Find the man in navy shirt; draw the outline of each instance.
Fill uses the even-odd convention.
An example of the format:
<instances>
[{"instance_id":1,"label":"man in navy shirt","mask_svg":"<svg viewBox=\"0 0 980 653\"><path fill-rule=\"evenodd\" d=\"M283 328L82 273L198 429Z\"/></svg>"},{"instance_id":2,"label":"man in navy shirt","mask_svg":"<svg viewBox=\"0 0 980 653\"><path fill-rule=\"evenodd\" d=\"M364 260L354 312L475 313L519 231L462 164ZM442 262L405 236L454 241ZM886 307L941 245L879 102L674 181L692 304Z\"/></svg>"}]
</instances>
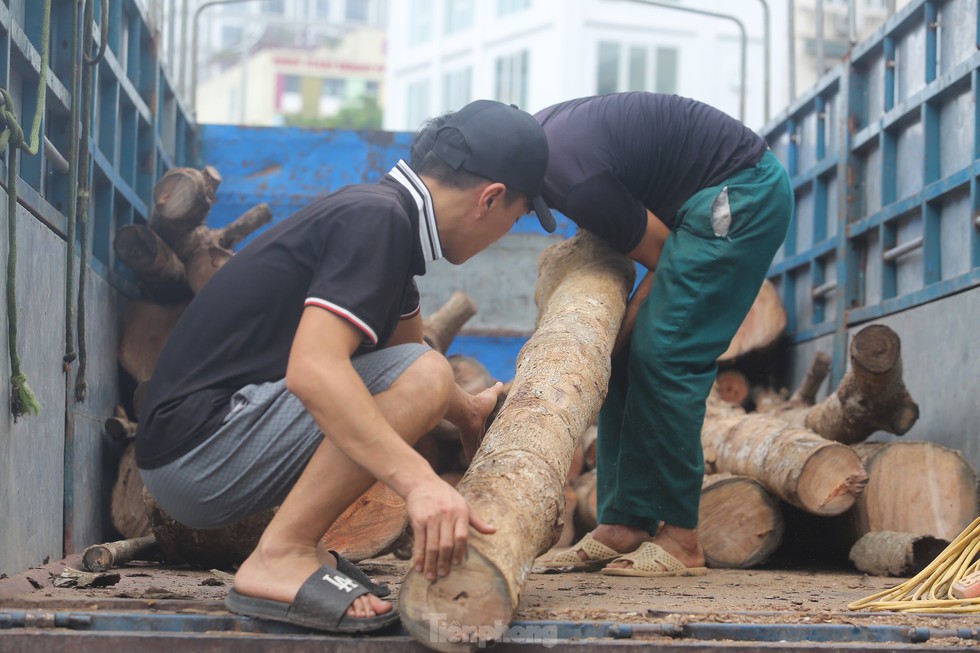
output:
<instances>
[{"instance_id":1,"label":"man in navy shirt","mask_svg":"<svg viewBox=\"0 0 980 653\"><path fill-rule=\"evenodd\" d=\"M379 184L351 186L323 195L243 248L205 285L186 310L163 350L142 407L137 438L137 459L145 485L166 512L195 529L219 527L272 507L279 506L256 548L239 569L225 605L234 612L338 632L362 632L383 627L398 619L390 604L376 596L384 591L352 564L333 554L318 560L316 544L334 520L378 479L404 497L414 535L413 564L432 580L463 559L469 525L483 533L494 532L411 446L443 418L458 425L470 451L480 442L484 423L502 390L500 384L473 397L458 387L446 358L423 344L416 276L424 274L428 263L442 258L459 265L503 236L519 217L533 209L544 228L554 230L554 220L539 194L549 155L543 130L531 115L498 102L481 100L432 121L417 135L410 166L401 160Z\"/></svg>"},{"instance_id":2,"label":"man in navy shirt","mask_svg":"<svg viewBox=\"0 0 980 653\"><path fill-rule=\"evenodd\" d=\"M609 393L599 415L597 454L598 527L574 547L544 562L554 569L600 569L607 574L636 576L703 575L704 553L697 536L698 511L704 464L700 441L706 399L717 373L716 359L725 351L757 294L769 266L786 233L793 208L793 194L786 172L761 138L738 121L709 106L680 96L646 93L626 93L577 99L546 108L536 115L548 136L550 155L543 193L548 204L649 270L630 300L614 353Z\"/></svg>"}]
</instances>

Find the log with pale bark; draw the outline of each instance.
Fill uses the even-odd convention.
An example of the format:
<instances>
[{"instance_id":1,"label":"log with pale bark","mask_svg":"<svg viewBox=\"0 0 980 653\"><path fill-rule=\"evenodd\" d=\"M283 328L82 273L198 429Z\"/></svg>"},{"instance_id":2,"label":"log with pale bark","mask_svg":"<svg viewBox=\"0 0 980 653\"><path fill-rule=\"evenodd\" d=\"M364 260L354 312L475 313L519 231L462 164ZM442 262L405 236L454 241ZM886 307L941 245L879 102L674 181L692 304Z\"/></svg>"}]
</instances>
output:
<instances>
[{"instance_id":1,"label":"log with pale bark","mask_svg":"<svg viewBox=\"0 0 980 653\"><path fill-rule=\"evenodd\" d=\"M858 456L850 447L827 440L809 430L790 426L784 421L769 414L748 414L727 404L721 407L709 400L708 413L701 430L706 474L723 472L755 478L771 492L788 503L810 513L826 516L840 514L851 507L867 481L867 473Z\"/></svg>"},{"instance_id":2,"label":"log with pale bark","mask_svg":"<svg viewBox=\"0 0 980 653\"><path fill-rule=\"evenodd\" d=\"M594 418L606 394L612 348L622 320L634 273L632 263L596 238L580 231L575 237L547 248L540 257L535 297L539 312L536 329L519 354L514 382L505 404L457 488L474 511L497 528L493 536L470 532L467 558L446 576L430 582L423 575L411 570L402 584L399 605L402 621L409 632L423 644L442 650L469 650L498 637L510 622L535 557L548 550L561 534L565 479L580 436ZM450 641L446 626L471 638L469 642Z\"/></svg>"},{"instance_id":3,"label":"log with pale bark","mask_svg":"<svg viewBox=\"0 0 980 653\"><path fill-rule=\"evenodd\" d=\"M448 350L455 337L465 323L476 314L477 310L476 304L469 295L461 291L456 291L451 296L449 300L429 317L423 319L423 337L433 348L445 354Z\"/></svg>"},{"instance_id":4,"label":"log with pale bark","mask_svg":"<svg viewBox=\"0 0 980 653\"><path fill-rule=\"evenodd\" d=\"M909 441L886 443L864 443L852 446L862 459L869 475L867 486L849 513L853 542L871 531L890 531L928 535L951 542L977 517L977 474L960 452L931 442Z\"/></svg>"},{"instance_id":5,"label":"log with pale bark","mask_svg":"<svg viewBox=\"0 0 980 653\"><path fill-rule=\"evenodd\" d=\"M784 524L779 502L757 481L749 477L726 474L706 475L703 482L699 512L699 539L704 550L707 566L715 568L733 568L744 569L762 564L778 549L782 539Z\"/></svg>"},{"instance_id":6,"label":"log with pale bark","mask_svg":"<svg viewBox=\"0 0 980 653\"><path fill-rule=\"evenodd\" d=\"M809 429L828 439L847 444L861 442L875 432L880 430L899 435L905 434L918 419L919 411L917 404L913 401L903 381L900 339L894 331L885 325L871 325L858 332L850 342L850 368L835 391L820 403L812 407L793 402L771 412L789 423ZM800 399L815 396L815 389L807 395L799 395Z\"/></svg>"},{"instance_id":7,"label":"log with pale bark","mask_svg":"<svg viewBox=\"0 0 980 653\"><path fill-rule=\"evenodd\" d=\"M92 572L103 572L122 565L134 560L144 559L158 549L155 537L151 534L141 537L127 539L88 546L83 553L82 559L85 569Z\"/></svg>"},{"instance_id":8,"label":"log with pale bark","mask_svg":"<svg viewBox=\"0 0 980 653\"><path fill-rule=\"evenodd\" d=\"M786 328L787 314L775 286L767 279L763 283L757 296L747 315L734 336L728 348L719 358L718 362L726 362L734 360L748 353L769 347L777 343Z\"/></svg>"},{"instance_id":9,"label":"log with pale bark","mask_svg":"<svg viewBox=\"0 0 980 653\"><path fill-rule=\"evenodd\" d=\"M875 531L868 533L859 539L850 550L848 557L858 570L872 575L883 576L887 575L905 577L913 575L922 570L940 555L949 545L950 541L941 539L927 535L889 531Z\"/></svg>"}]
</instances>

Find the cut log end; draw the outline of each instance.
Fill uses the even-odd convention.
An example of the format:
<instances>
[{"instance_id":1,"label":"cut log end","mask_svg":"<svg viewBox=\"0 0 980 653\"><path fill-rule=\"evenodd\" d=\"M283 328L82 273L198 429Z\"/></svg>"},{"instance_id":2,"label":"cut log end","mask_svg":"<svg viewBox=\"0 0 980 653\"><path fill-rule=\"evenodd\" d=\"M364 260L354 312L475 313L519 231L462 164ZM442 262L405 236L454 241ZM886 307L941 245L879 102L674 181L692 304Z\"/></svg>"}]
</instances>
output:
<instances>
[{"instance_id":1,"label":"cut log end","mask_svg":"<svg viewBox=\"0 0 980 653\"><path fill-rule=\"evenodd\" d=\"M389 549L404 531L408 521L404 500L386 485L378 482L360 497L334 522L321 539L319 546L324 550L334 550L339 552L351 561L356 562L376 556Z\"/></svg>"},{"instance_id":2,"label":"cut log end","mask_svg":"<svg viewBox=\"0 0 980 653\"><path fill-rule=\"evenodd\" d=\"M775 552L782 540L784 525L778 503L760 483L748 477L724 475L718 478L706 477L700 500L700 520L699 535L708 567L716 568L749 568L763 563Z\"/></svg>"},{"instance_id":3,"label":"cut log end","mask_svg":"<svg viewBox=\"0 0 980 653\"><path fill-rule=\"evenodd\" d=\"M750 392L750 385L748 380L742 372L734 369L728 369L718 373L716 380L720 396L726 402L738 405L743 404L749 396Z\"/></svg>"},{"instance_id":4,"label":"cut log end","mask_svg":"<svg viewBox=\"0 0 980 653\"><path fill-rule=\"evenodd\" d=\"M797 487L797 492L801 505L806 506L813 514L825 516L838 515L849 509L864 489L868 480L868 475L858 455L850 447L834 445L822 448L809 458L801 471ZM828 474L825 470L834 470L834 474Z\"/></svg>"},{"instance_id":5,"label":"cut log end","mask_svg":"<svg viewBox=\"0 0 980 653\"><path fill-rule=\"evenodd\" d=\"M475 547L471 543L466 560L448 575L430 583L423 575L413 570L407 574L401 588L399 599L402 624L416 640L435 650L450 653L468 652L483 648L502 637L511 620L512 607L507 599L509 592L505 578L498 568Z\"/></svg>"},{"instance_id":6,"label":"cut log end","mask_svg":"<svg viewBox=\"0 0 980 653\"><path fill-rule=\"evenodd\" d=\"M854 364L874 374L880 374L890 371L900 362L901 344L898 335L891 329L884 325L872 325L863 329L854 336L850 349L851 359Z\"/></svg>"}]
</instances>

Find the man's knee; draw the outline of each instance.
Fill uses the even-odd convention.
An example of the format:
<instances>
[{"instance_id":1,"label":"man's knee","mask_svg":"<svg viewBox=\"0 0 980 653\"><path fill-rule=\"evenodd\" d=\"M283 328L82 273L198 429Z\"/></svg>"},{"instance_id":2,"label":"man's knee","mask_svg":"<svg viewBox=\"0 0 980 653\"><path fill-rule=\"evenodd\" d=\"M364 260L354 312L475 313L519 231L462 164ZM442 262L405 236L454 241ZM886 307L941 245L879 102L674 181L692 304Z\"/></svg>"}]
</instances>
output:
<instances>
[{"instance_id":1,"label":"man's knee","mask_svg":"<svg viewBox=\"0 0 980 653\"><path fill-rule=\"evenodd\" d=\"M441 417L448 407L452 391L455 385L454 374L451 365L445 356L439 352L432 350L423 354L415 361L395 384L404 389L418 392L418 397L420 401L432 402L434 407Z\"/></svg>"}]
</instances>

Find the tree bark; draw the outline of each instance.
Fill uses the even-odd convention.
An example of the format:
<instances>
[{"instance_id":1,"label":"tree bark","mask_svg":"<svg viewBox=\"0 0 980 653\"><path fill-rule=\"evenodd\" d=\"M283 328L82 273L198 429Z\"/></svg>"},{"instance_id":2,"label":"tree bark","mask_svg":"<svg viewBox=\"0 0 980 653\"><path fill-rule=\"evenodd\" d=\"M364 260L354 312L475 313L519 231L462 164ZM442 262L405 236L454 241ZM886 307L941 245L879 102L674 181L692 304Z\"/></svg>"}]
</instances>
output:
<instances>
[{"instance_id":1,"label":"tree bark","mask_svg":"<svg viewBox=\"0 0 980 653\"><path fill-rule=\"evenodd\" d=\"M162 238L146 225L133 224L124 226L116 233L113 243L114 250L118 258L133 270L138 277L140 288L147 297L161 303L189 300L192 294L188 281L186 266Z\"/></svg>"},{"instance_id":2,"label":"tree bark","mask_svg":"<svg viewBox=\"0 0 980 653\"><path fill-rule=\"evenodd\" d=\"M847 444L859 443L878 430L904 435L918 419L919 409L907 390L902 377L901 344L898 335L889 327L882 325L871 325L861 330L851 341L850 350L851 368L841 382L836 391L814 407L799 407L791 404L773 413L791 424L807 428L828 439Z\"/></svg>"},{"instance_id":3,"label":"tree bark","mask_svg":"<svg viewBox=\"0 0 980 653\"><path fill-rule=\"evenodd\" d=\"M203 225L214 201L217 188L221 181L221 175L210 165L201 170L183 167L173 168L167 171L154 186L154 205L148 225L182 258L190 251L190 238L196 227Z\"/></svg>"},{"instance_id":4,"label":"tree bark","mask_svg":"<svg viewBox=\"0 0 980 653\"><path fill-rule=\"evenodd\" d=\"M951 542L926 535L888 531L874 531L866 534L857 541L850 551L849 558L858 570L876 576L896 576L905 577L917 574L938 557Z\"/></svg>"},{"instance_id":5,"label":"tree bark","mask_svg":"<svg viewBox=\"0 0 980 653\"><path fill-rule=\"evenodd\" d=\"M123 369L132 376L137 383L148 381L151 377L160 354L166 341L188 303L160 304L142 300L136 300L129 303L123 315L118 360Z\"/></svg>"},{"instance_id":6,"label":"tree bark","mask_svg":"<svg viewBox=\"0 0 980 653\"><path fill-rule=\"evenodd\" d=\"M118 466L118 474L112 490L110 501L110 519L115 529L125 538L138 538L150 534L150 523L143 503L143 485L135 459L135 443L130 443L124 450Z\"/></svg>"},{"instance_id":7,"label":"tree bark","mask_svg":"<svg viewBox=\"0 0 980 653\"><path fill-rule=\"evenodd\" d=\"M594 237L581 231L575 237L549 247L541 254L535 297L539 310L537 328L519 355L513 389L458 488L475 512L498 528L494 535L482 535L471 530L467 559L442 578L432 582L411 570L402 584L399 607L403 624L421 643L439 650L469 650L498 637L510 622L535 557L549 549L559 536L564 505L563 487L579 437L594 418L607 391L612 347L621 323L634 273L633 264ZM444 632L450 624L471 637L471 642L433 642L430 634Z\"/></svg>"},{"instance_id":8,"label":"tree bark","mask_svg":"<svg viewBox=\"0 0 980 653\"><path fill-rule=\"evenodd\" d=\"M750 477L759 481L771 492L785 501L809 513L826 516L840 514L851 507L867 481L867 474L857 454L847 446L827 440L808 430L789 426L786 422L769 414L748 414L732 408L720 413L715 409L710 410L702 428L702 440L706 473L726 472Z\"/></svg>"},{"instance_id":9,"label":"tree bark","mask_svg":"<svg viewBox=\"0 0 980 653\"><path fill-rule=\"evenodd\" d=\"M160 547L164 560L171 564L187 564L199 567L230 569L242 563L254 549L276 510L267 510L230 525L215 529L193 529L177 522L162 509L144 488L143 496L152 531Z\"/></svg>"},{"instance_id":10,"label":"tree bark","mask_svg":"<svg viewBox=\"0 0 980 653\"><path fill-rule=\"evenodd\" d=\"M469 295L461 291L456 291L443 306L427 318L423 319L423 330L424 338L433 348L445 354L457 334L465 323L477 313L477 308L475 303Z\"/></svg>"},{"instance_id":11,"label":"tree bark","mask_svg":"<svg viewBox=\"0 0 980 653\"><path fill-rule=\"evenodd\" d=\"M861 457L870 477L864 492L857 500L850 514L852 525L852 542L873 531L890 531L928 535L951 542L964 530L977 515L977 474L960 452L929 442L862 443L853 447Z\"/></svg>"},{"instance_id":12,"label":"tree bark","mask_svg":"<svg viewBox=\"0 0 980 653\"><path fill-rule=\"evenodd\" d=\"M699 538L705 553L707 565L714 568L731 568L744 569L762 564L777 550L782 540L784 525L778 501L757 481L749 477L726 474L714 474L704 477L699 510Z\"/></svg>"},{"instance_id":13,"label":"tree bark","mask_svg":"<svg viewBox=\"0 0 980 653\"><path fill-rule=\"evenodd\" d=\"M733 338L728 348L719 358L719 362L731 361L747 353L767 347L777 342L784 331L787 323L787 315L775 286L767 279L763 283L757 296L749 312Z\"/></svg>"},{"instance_id":14,"label":"tree bark","mask_svg":"<svg viewBox=\"0 0 980 653\"><path fill-rule=\"evenodd\" d=\"M83 554L83 564L88 571L95 572L103 572L139 558L157 549L156 538L151 534L146 536L93 545L86 548Z\"/></svg>"}]
</instances>

